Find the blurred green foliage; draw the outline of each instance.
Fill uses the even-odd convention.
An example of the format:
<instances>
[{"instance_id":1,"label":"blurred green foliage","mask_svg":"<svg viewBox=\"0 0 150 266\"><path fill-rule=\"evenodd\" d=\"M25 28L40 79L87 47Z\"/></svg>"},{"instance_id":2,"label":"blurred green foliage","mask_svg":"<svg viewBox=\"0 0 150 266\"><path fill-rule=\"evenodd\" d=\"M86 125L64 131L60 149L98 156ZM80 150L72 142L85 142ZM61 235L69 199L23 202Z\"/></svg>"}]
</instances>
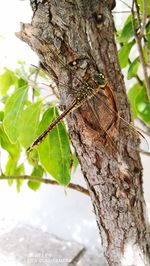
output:
<instances>
[{"instance_id":1,"label":"blurred green foliage","mask_svg":"<svg viewBox=\"0 0 150 266\"><path fill-rule=\"evenodd\" d=\"M119 47L120 47L118 52L119 60L122 69L126 68L127 72L127 79L131 81L131 86L128 90L128 96L131 106L133 118L134 119L138 117L148 126L150 125L150 103L147 94L146 89L146 85L145 81L142 77L143 70L139 67L141 66L140 61L140 57L138 53L137 47L133 32L133 24L132 19L133 21L132 15L129 15L126 20L121 30L117 32L117 37L116 39ZM145 35L143 36L142 49L143 54L147 69L149 68L148 64L150 61L150 51L149 53L150 45L150 3L147 1L147 21L145 27ZM143 13L143 0L138 0L139 13L141 22L142 27ZM140 27L139 22L135 17L134 23L137 34L141 33L140 32Z\"/></svg>"}]
</instances>

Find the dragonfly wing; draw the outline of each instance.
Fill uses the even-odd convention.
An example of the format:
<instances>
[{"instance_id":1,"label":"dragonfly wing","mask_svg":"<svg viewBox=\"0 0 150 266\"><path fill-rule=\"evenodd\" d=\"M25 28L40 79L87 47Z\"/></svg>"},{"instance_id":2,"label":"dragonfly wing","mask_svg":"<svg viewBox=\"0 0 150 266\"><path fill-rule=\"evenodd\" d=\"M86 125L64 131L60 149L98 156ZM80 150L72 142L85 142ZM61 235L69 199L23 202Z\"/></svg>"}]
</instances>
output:
<instances>
[{"instance_id":1,"label":"dragonfly wing","mask_svg":"<svg viewBox=\"0 0 150 266\"><path fill-rule=\"evenodd\" d=\"M125 144L130 148L135 150L148 152L149 150L149 145L147 140L141 132L135 128L132 124L127 122L125 119L120 116L118 112L116 112L113 108L108 106L109 105L105 103L107 102L104 102L99 94L98 94L94 97L98 97L98 98L100 101L103 109L108 111L111 115L113 114L116 119L117 117L116 130L113 131L115 132L113 136L114 142L119 142L123 144ZM123 137L124 134L121 134L121 132L126 132L127 138ZM138 138L140 140L140 144L138 140ZM127 137L130 136L130 138ZM110 130L112 130L111 128Z\"/></svg>"},{"instance_id":2,"label":"dragonfly wing","mask_svg":"<svg viewBox=\"0 0 150 266\"><path fill-rule=\"evenodd\" d=\"M113 140L113 139L109 133L101 126L99 121L99 117L94 108L91 102L92 101L88 101L88 105L89 105L93 113L96 120L98 121L99 127L103 135L106 136L109 147L110 145L112 149L117 153L119 152L115 143ZM104 143L106 143L105 141Z\"/></svg>"}]
</instances>

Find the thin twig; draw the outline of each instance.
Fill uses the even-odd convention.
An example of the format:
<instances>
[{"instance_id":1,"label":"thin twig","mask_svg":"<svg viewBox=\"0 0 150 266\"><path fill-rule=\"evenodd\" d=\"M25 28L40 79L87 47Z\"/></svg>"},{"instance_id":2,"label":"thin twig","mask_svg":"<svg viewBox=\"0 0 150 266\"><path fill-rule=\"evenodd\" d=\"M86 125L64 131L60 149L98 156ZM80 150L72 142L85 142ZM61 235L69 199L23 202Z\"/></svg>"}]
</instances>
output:
<instances>
[{"instance_id":1,"label":"thin twig","mask_svg":"<svg viewBox=\"0 0 150 266\"><path fill-rule=\"evenodd\" d=\"M137 126L136 125L136 129L140 131L146 135L150 137L150 132L146 131L142 129Z\"/></svg>"},{"instance_id":2,"label":"thin twig","mask_svg":"<svg viewBox=\"0 0 150 266\"><path fill-rule=\"evenodd\" d=\"M138 27L140 30L141 26L141 23L140 10L139 6L136 0L134 1L132 2L134 2L136 11L135 10L136 14L138 23Z\"/></svg>"},{"instance_id":3,"label":"thin twig","mask_svg":"<svg viewBox=\"0 0 150 266\"><path fill-rule=\"evenodd\" d=\"M147 152L142 150L142 151L139 152L143 154L143 155L150 156L150 152Z\"/></svg>"},{"instance_id":4,"label":"thin twig","mask_svg":"<svg viewBox=\"0 0 150 266\"><path fill-rule=\"evenodd\" d=\"M143 16L141 29L140 33L140 37L143 38L144 43L144 47L147 54L147 59L148 57L147 62L147 67L149 67L150 57L150 53L148 45L148 41L146 37L145 36L145 31L147 19L147 0L143 0Z\"/></svg>"},{"instance_id":5,"label":"thin twig","mask_svg":"<svg viewBox=\"0 0 150 266\"><path fill-rule=\"evenodd\" d=\"M26 180L35 181L47 184L56 185L60 185L57 181L49 179L44 178L40 178L35 176L22 175L18 176L9 176L1 175L0 178L2 180ZM85 188L77 184L71 183L67 186L67 187L71 189L75 190L84 194L88 196L89 196L89 191Z\"/></svg>"},{"instance_id":6,"label":"thin twig","mask_svg":"<svg viewBox=\"0 0 150 266\"><path fill-rule=\"evenodd\" d=\"M149 134L148 136L150 136L150 131L150 127L149 127L145 124L143 120L138 117L136 119L142 126L143 128L144 126L144 130Z\"/></svg>"},{"instance_id":7,"label":"thin twig","mask_svg":"<svg viewBox=\"0 0 150 266\"><path fill-rule=\"evenodd\" d=\"M126 1L121 0L119 1L121 2L130 9L132 8L125 2Z\"/></svg>"},{"instance_id":8,"label":"thin twig","mask_svg":"<svg viewBox=\"0 0 150 266\"><path fill-rule=\"evenodd\" d=\"M40 69L37 69L34 74L33 84L34 83L35 85L38 77L39 71L39 70ZM35 93L35 89L33 85L32 89L33 89L32 97L32 101L34 104Z\"/></svg>"},{"instance_id":9,"label":"thin twig","mask_svg":"<svg viewBox=\"0 0 150 266\"><path fill-rule=\"evenodd\" d=\"M143 0L143 15L142 24L140 32L140 37L144 37L145 30L147 18L147 0Z\"/></svg>"},{"instance_id":10,"label":"thin twig","mask_svg":"<svg viewBox=\"0 0 150 266\"><path fill-rule=\"evenodd\" d=\"M137 34L136 30L135 21L135 17L134 6L136 2L137 4L137 1L135 0L133 0L132 5L132 11L131 9L132 15L132 26L133 32L136 42L139 54L139 56L141 64L143 71L145 81L146 85L147 95L150 101L150 82L148 78L147 67L144 57L143 50L142 51L141 37Z\"/></svg>"},{"instance_id":11,"label":"thin twig","mask_svg":"<svg viewBox=\"0 0 150 266\"><path fill-rule=\"evenodd\" d=\"M146 126L142 120L138 118L138 120L142 125L143 127L144 125L145 130L142 129L137 126L135 126L137 130L141 132L149 137L150 137L150 129ZM141 150L140 152L145 155L150 156L150 152L148 151Z\"/></svg>"},{"instance_id":12,"label":"thin twig","mask_svg":"<svg viewBox=\"0 0 150 266\"><path fill-rule=\"evenodd\" d=\"M114 11L111 13L115 14L118 13L116 14L120 13L118 14L127 13L131 13L131 10L127 11Z\"/></svg>"}]
</instances>

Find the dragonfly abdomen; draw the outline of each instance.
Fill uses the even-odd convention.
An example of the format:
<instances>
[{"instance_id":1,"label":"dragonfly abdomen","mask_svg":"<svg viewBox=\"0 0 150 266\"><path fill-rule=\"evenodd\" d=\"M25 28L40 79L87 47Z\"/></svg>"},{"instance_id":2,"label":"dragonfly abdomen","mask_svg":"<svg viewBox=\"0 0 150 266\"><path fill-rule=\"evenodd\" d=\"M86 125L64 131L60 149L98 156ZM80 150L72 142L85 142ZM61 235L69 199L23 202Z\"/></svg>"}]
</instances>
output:
<instances>
[{"instance_id":1,"label":"dragonfly abdomen","mask_svg":"<svg viewBox=\"0 0 150 266\"><path fill-rule=\"evenodd\" d=\"M78 103L75 99L70 107L69 105L69 108L68 108L58 117L44 130L46 131L43 131L43 132L32 144L27 150L27 152L29 152L36 146L42 142L43 140L47 135L55 126L61 122L63 118L69 114L73 109L77 109L75 107Z\"/></svg>"}]
</instances>

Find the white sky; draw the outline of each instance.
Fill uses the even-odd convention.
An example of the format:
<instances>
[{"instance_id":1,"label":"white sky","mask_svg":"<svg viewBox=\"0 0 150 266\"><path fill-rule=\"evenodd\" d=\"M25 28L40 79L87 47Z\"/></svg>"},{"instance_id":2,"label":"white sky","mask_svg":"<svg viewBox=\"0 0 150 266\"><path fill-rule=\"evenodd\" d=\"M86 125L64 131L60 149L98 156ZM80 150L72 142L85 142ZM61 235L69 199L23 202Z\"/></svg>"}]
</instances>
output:
<instances>
[{"instance_id":1,"label":"white sky","mask_svg":"<svg viewBox=\"0 0 150 266\"><path fill-rule=\"evenodd\" d=\"M24 1L14 0L0 0L0 33L4 38L5 39L0 39L0 67L1 69L4 65L12 69L14 69L16 65L16 63L18 59L25 60L26 62L34 64L38 60L36 55L34 54L29 46L20 40L15 36L15 32L19 31L20 27L20 22L29 22L31 21L32 11L30 7L29 0Z\"/></svg>"},{"instance_id":2,"label":"white sky","mask_svg":"<svg viewBox=\"0 0 150 266\"><path fill-rule=\"evenodd\" d=\"M35 64L38 60L37 56L31 51L31 48L20 40L18 40L14 33L20 30L20 22L29 22L31 21L32 11L30 5L30 1L28 0L21 1L17 0L0 0L0 35L1 35L5 38L3 39L0 38L0 69L4 66L6 66L12 69L14 69L16 63L18 59L24 60L28 63L31 64L29 63ZM116 14L114 15L117 21L117 26L119 27L122 23L122 14ZM121 1L117 1L117 10L122 10L124 6L123 7Z\"/></svg>"}]
</instances>

